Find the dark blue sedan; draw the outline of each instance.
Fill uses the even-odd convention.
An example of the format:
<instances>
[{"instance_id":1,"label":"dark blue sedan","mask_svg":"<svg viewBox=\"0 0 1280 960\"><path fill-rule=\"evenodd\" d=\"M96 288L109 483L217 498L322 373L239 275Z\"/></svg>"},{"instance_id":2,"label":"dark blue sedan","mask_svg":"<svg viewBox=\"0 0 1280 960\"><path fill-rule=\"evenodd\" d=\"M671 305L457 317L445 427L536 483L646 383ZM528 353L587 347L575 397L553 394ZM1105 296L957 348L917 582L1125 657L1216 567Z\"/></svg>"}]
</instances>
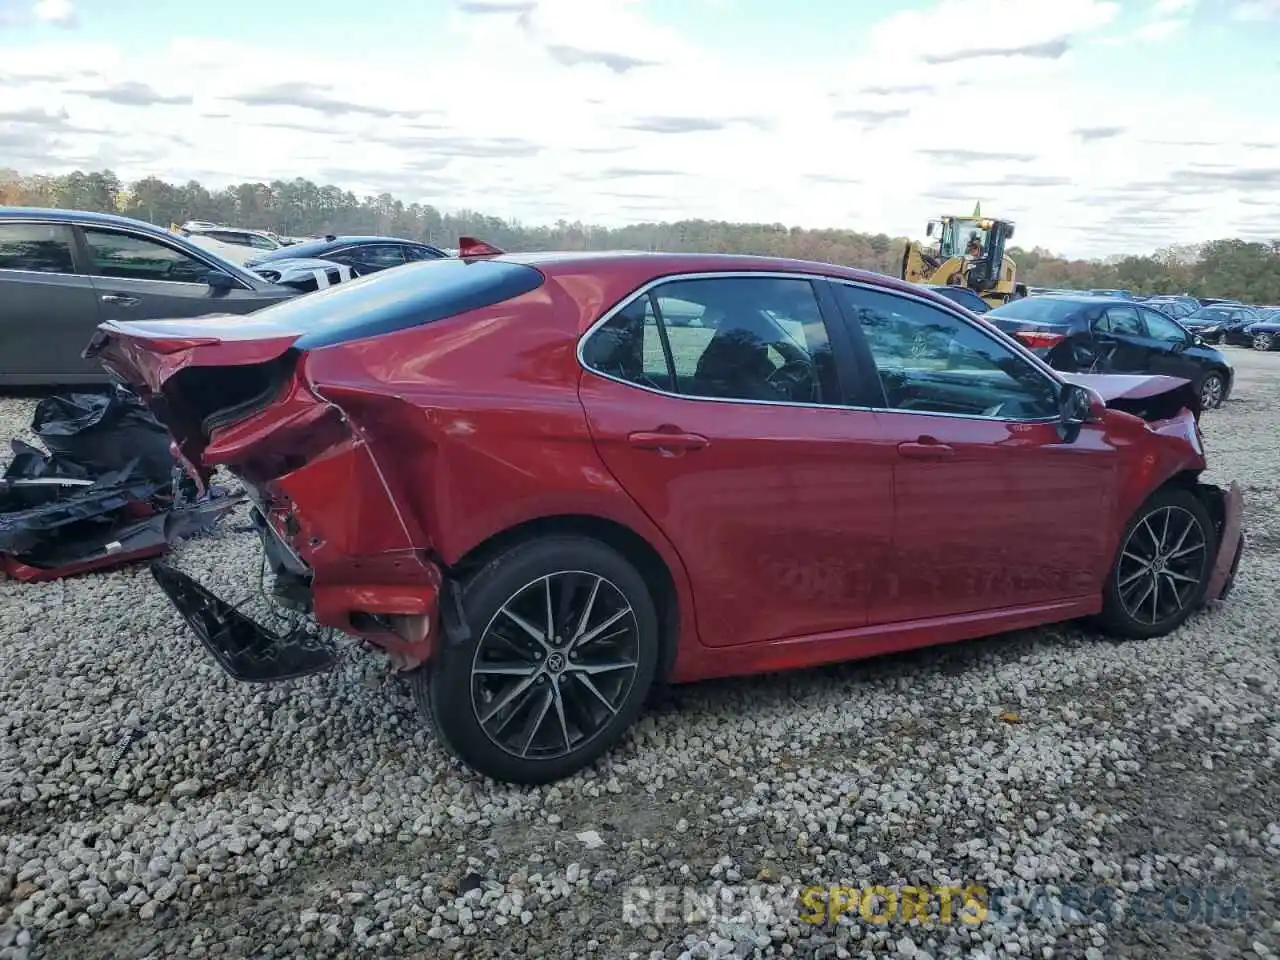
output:
<instances>
[{"instance_id":1,"label":"dark blue sedan","mask_svg":"<svg viewBox=\"0 0 1280 960\"><path fill-rule=\"evenodd\" d=\"M1194 382L1205 409L1219 407L1230 394L1234 378L1233 366L1224 354L1168 316L1137 303L1110 297L1081 295L1026 298L996 307L983 318L1022 342L1054 367L1067 372L1167 375Z\"/></svg>"},{"instance_id":2,"label":"dark blue sedan","mask_svg":"<svg viewBox=\"0 0 1280 960\"><path fill-rule=\"evenodd\" d=\"M412 262L444 258L448 256L446 252L428 244L394 238L371 236L328 236L287 246L269 253L252 257L244 263L247 268L256 270L263 265L274 261L298 259L323 260L348 266L359 276Z\"/></svg>"}]
</instances>

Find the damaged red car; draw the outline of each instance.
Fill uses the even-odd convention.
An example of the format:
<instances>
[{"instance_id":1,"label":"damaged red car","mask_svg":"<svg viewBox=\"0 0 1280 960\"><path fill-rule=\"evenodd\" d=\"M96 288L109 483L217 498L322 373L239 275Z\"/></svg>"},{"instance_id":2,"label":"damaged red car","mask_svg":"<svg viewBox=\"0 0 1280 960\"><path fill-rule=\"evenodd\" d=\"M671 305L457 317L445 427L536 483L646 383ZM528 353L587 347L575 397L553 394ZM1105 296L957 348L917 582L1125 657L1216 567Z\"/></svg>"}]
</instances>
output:
<instances>
[{"instance_id":1,"label":"damaged red car","mask_svg":"<svg viewBox=\"0 0 1280 960\"><path fill-rule=\"evenodd\" d=\"M408 265L241 316L103 324L88 350L151 405L199 483L217 466L234 472L250 495L277 590L319 622L367 641L409 676L423 712L449 750L479 772L509 782L552 782L588 765L624 735L654 685L804 667L1085 617L1120 637L1160 637L1230 590L1243 547L1240 488L1205 484L1198 397L1185 381L1154 376L1063 376L1015 341L925 289L830 264L722 255L575 253L510 255L465 244L460 257ZM232 675L250 682L285 679L331 666L334 653L255 623L173 568L157 564L154 575L200 639Z\"/></svg>"}]
</instances>

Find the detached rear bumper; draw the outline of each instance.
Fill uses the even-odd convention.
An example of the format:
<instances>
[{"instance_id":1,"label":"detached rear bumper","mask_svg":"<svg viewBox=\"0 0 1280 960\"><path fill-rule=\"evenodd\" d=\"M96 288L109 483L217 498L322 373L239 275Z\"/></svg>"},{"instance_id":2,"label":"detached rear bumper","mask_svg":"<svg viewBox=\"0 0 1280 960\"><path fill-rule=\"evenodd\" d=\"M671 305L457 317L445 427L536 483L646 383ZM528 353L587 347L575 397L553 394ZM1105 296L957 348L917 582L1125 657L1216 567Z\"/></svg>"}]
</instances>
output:
<instances>
[{"instance_id":1,"label":"detached rear bumper","mask_svg":"<svg viewBox=\"0 0 1280 960\"><path fill-rule=\"evenodd\" d=\"M151 565L154 579L206 649L232 678L247 682L283 681L322 672L336 664L339 649L323 628L347 634L382 650L399 670L412 670L433 657L440 633L440 596L452 586L427 559L399 551L367 558L341 558L313 569L257 509L251 513L276 580L275 601L290 609L280 620L288 626L282 632L260 623L174 567L159 563Z\"/></svg>"},{"instance_id":2,"label":"detached rear bumper","mask_svg":"<svg viewBox=\"0 0 1280 960\"><path fill-rule=\"evenodd\" d=\"M1220 488L1204 487L1206 491L1213 491L1220 512L1219 523L1219 545L1206 594L1206 603L1223 602L1231 592L1245 547L1245 539L1242 528L1243 506L1243 497L1239 482L1233 481L1225 491Z\"/></svg>"},{"instance_id":3,"label":"detached rear bumper","mask_svg":"<svg viewBox=\"0 0 1280 960\"><path fill-rule=\"evenodd\" d=\"M298 627L283 636L258 623L181 572L165 564L157 563L150 567L155 580L201 642L223 669L234 679L246 682L268 682L294 679L328 670L336 663L338 650L317 634Z\"/></svg>"}]
</instances>

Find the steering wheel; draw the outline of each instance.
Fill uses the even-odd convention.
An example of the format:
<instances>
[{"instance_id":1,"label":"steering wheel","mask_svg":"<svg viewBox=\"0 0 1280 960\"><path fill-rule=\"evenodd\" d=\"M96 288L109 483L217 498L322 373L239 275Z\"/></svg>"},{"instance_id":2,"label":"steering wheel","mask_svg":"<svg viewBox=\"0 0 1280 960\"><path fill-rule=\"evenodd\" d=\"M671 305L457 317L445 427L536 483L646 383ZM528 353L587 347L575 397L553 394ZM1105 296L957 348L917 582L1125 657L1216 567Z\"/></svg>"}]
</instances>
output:
<instances>
[{"instance_id":1,"label":"steering wheel","mask_svg":"<svg viewBox=\"0 0 1280 960\"><path fill-rule=\"evenodd\" d=\"M812 367L809 362L802 360L793 360L784 363L767 376L766 381L773 388L790 396L794 396L795 390L808 384L812 378Z\"/></svg>"}]
</instances>

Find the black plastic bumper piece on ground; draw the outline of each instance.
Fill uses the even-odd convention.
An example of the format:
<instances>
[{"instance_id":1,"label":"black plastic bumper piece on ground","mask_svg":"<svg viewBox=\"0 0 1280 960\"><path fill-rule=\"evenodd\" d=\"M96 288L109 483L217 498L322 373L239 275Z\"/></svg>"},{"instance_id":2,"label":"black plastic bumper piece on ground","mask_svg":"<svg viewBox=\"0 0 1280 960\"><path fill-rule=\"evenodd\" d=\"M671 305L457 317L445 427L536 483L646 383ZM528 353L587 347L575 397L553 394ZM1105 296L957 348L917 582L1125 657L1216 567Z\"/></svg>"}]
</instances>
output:
<instances>
[{"instance_id":1,"label":"black plastic bumper piece on ground","mask_svg":"<svg viewBox=\"0 0 1280 960\"><path fill-rule=\"evenodd\" d=\"M150 566L153 577L202 643L230 676L239 681L259 683L294 679L326 671L334 666L338 657L338 651L315 635L298 628L283 637L259 624L181 572L163 563L155 563Z\"/></svg>"}]
</instances>

